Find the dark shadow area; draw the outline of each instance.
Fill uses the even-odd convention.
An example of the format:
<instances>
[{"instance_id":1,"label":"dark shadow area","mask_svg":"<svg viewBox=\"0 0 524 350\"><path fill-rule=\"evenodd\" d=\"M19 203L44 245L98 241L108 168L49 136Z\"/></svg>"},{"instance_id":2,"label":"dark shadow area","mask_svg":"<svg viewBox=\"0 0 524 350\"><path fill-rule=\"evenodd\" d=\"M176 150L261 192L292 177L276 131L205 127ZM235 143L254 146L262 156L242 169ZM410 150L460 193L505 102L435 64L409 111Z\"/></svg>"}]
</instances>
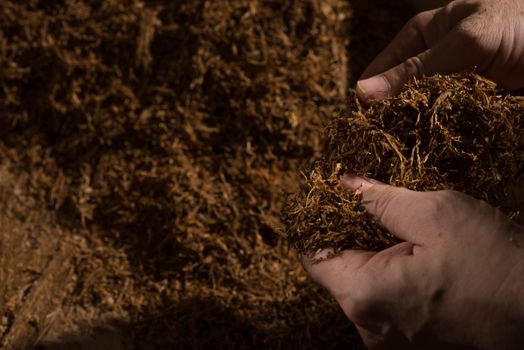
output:
<instances>
[{"instance_id":1,"label":"dark shadow area","mask_svg":"<svg viewBox=\"0 0 524 350\"><path fill-rule=\"evenodd\" d=\"M276 326L265 329L259 327L260 320L245 317L241 304L237 307L221 305L212 299L200 298L189 298L175 305L171 305L157 313L145 314L143 320L134 324L120 324L116 321L112 326L95 327L90 330L91 335L82 337L68 335L60 336L59 339L41 341L35 349L46 350L137 349L319 349L330 343L330 349L342 349L357 350L364 349L360 342L355 336L356 332L338 307L331 304L318 310L321 314L313 315L304 315L299 319L295 315L303 311L300 304L284 303L277 305L261 305L260 315L262 318L264 306L283 310L281 315L275 315L274 322ZM347 323L347 339L342 341L338 334L335 342L330 342L330 337L334 336L332 324ZM288 322L286 314L291 311L299 322Z\"/></svg>"},{"instance_id":2,"label":"dark shadow area","mask_svg":"<svg viewBox=\"0 0 524 350\"><path fill-rule=\"evenodd\" d=\"M113 326L97 327L90 329L90 335L86 336L77 336L69 334L61 335L59 338L52 341L45 341L39 342L32 348L40 350L107 350L125 350L130 349L130 346L126 339L122 325L111 325Z\"/></svg>"},{"instance_id":3,"label":"dark shadow area","mask_svg":"<svg viewBox=\"0 0 524 350\"><path fill-rule=\"evenodd\" d=\"M186 299L178 304L169 306L157 313L145 314L142 321L128 325L117 321L102 326L87 326L85 332L90 335L81 336L70 334L63 334L54 339L46 339L36 343L33 349L42 350L125 350L174 349L328 349L365 350L364 345L358 337L355 328L349 323L340 309L332 304L319 308L319 314L313 316L304 314L302 319L295 317L298 322L286 322L285 316L276 316L273 322L284 325L264 329L257 326L258 320L244 317L241 307L224 306L204 297ZM475 350L475 348L458 346L451 344L426 344L425 349ZM291 309L296 313L303 312L300 304L288 303L280 303L277 308L281 308L283 315ZM342 324L348 324L345 328L347 339L340 338L340 327L337 333L333 333L334 323L338 327ZM276 305L264 305L274 307Z\"/></svg>"},{"instance_id":4,"label":"dark shadow area","mask_svg":"<svg viewBox=\"0 0 524 350\"><path fill-rule=\"evenodd\" d=\"M354 86L361 75L371 61L385 48L401 29L410 18L416 14L414 9L409 1L397 1L379 0L375 1L359 0L352 0L351 3L354 13L350 21L350 42L348 48L348 74L349 86Z\"/></svg>"}]
</instances>

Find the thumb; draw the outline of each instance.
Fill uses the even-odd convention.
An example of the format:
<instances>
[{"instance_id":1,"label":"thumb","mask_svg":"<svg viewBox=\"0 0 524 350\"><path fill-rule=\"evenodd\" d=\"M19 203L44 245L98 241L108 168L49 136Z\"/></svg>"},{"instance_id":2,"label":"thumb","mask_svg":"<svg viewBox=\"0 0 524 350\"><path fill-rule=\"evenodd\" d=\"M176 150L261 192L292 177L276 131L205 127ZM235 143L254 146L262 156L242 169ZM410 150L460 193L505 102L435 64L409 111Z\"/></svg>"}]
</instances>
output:
<instances>
[{"instance_id":1,"label":"thumb","mask_svg":"<svg viewBox=\"0 0 524 350\"><path fill-rule=\"evenodd\" d=\"M359 98L363 101L368 103L374 100L381 100L399 94L402 90L405 84L412 78L420 78L424 76L429 76L437 73L444 74L460 71L473 68L479 64L479 54L478 49L463 31L459 25L451 31L439 42L434 46L424 51L417 55L411 57L394 67L382 73L357 82L356 90ZM459 59L451 52L459 52L463 53Z\"/></svg>"},{"instance_id":2,"label":"thumb","mask_svg":"<svg viewBox=\"0 0 524 350\"><path fill-rule=\"evenodd\" d=\"M370 102L374 100L381 100L399 94L409 79L413 77L418 78L428 74L427 69L428 50L416 56L410 58L398 65L382 73L367 79L359 81L356 88L358 97L365 102Z\"/></svg>"},{"instance_id":3,"label":"thumb","mask_svg":"<svg viewBox=\"0 0 524 350\"><path fill-rule=\"evenodd\" d=\"M407 189L387 185L352 175L346 175L341 178L342 185L351 190L358 190L362 192L362 204L369 213L374 216L376 220L390 232L397 237L403 240L420 246L427 242L427 235L423 233L428 227L429 222L428 217L431 211L426 211L426 208L433 206L433 198L430 193L412 191Z\"/></svg>"}]
</instances>

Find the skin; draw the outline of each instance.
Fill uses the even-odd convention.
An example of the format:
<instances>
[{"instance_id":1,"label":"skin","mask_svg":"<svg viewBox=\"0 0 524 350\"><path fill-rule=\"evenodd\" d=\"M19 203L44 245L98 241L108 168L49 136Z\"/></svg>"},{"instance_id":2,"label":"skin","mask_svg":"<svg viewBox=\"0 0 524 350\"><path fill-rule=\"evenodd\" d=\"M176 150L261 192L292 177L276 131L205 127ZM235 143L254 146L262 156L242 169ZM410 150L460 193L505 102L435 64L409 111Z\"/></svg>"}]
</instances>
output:
<instances>
[{"instance_id":1,"label":"skin","mask_svg":"<svg viewBox=\"0 0 524 350\"><path fill-rule=\"evenodd\" d=\"M335 257L316 263L304 258L303 265L312 278L331 292L349 319L354 322L368 349L524 349L524 275L524 229L509 219L500 211L484 202L454 191L416 192L390 186L353 176L345 176L340 181L349 190L360 190L363 194L363 206L390 232L405 242L380 252L346 251ZM317 258L326 252L320 252Z\"/></svg>"},{"instance_id":2,"label":"skin","mask_svg":"<svg viewBox=\"0 0 524 350\"><path fill-rule=\"evenodd\" d=\"M503 89L514 90L524 87L524 13L524 0L456 0L443 7L421 13L411 19L389 45L371 63L362 75L357 85L357 95L365 102L383 99L399 93L406 82L412 77L420 77L437 73L443 74L468 70L474 70L499 84Z\"/></svg>"}]
</instances>

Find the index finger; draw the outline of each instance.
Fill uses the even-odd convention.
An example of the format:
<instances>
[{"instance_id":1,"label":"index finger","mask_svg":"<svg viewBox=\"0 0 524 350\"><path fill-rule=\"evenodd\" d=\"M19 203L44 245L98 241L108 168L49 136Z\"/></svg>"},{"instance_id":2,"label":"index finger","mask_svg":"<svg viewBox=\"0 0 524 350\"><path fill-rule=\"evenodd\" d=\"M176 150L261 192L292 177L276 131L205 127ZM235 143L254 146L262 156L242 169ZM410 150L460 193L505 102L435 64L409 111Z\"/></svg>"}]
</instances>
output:
<instances>
[{"instance_id":1,"label":"index finger","mask_svg":"<svg viewBox=\"0 0 524 350\"><path fill-rule=\"evenodd\" d=\"M361 205L389 232L402 240L421 246L425 246L428 241L433 223L432 219L434 212L432 209L436 199L434 193L417 192L403 188L386 185L375 181L351 175L346 175L341 178L341 183L347 188L352 191L359 190L362 192L362 198Z\"/></svg>"},{"instance_id":2,"label":"index finger","mask_svg":"<svg viewBox=\"0 0 524 350\"><path fill-rule=\"evenodd\" d=\"M471 3L456 2L452 1L446 6L432 10L423 12L418 14L409 21L401 30L387 47L372 61L362 75L360 79L366 79L384 72L421 53L436 45L460 22L477 11L479 4Z\"/></svg>"},{"instance_id":3,"label":"index finger","mask_svg":"<svg viewBox=\"0 0 524 350\"><path fill-rule=\"evenodd\" d=\"M398 65L411 57L415 56L429 48L429 44L424 35L426 29L437 10L422 12L411 19L401 30L384 50L378 54L374 60L369 65L363 73L359 80L366 79L386 71Z\"/></svg>"}]
</instances>

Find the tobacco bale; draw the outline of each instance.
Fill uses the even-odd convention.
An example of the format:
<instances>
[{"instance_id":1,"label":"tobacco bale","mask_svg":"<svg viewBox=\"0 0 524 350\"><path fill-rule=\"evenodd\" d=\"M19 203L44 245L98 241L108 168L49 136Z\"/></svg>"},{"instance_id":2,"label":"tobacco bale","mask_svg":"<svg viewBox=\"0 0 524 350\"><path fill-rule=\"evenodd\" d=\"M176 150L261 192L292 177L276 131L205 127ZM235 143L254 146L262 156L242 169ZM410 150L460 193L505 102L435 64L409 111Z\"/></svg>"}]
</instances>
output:
<instances>
[{"instance_id":1,"label":"tobacco bale","mask_svg":"<svg viewBox=\"0 0 524 350\"><path fill-rule=\"evenodd\" d=\"M351 194L339 184L339 176L349 172L398 186L420 191L431 191L449 189L463 192L496 206L515 219L517 210L508 206L507 200L511 188L522 175L523 163L523 122L524 100L499 91L494 83L473 74L456 74L449 76L438 75L411 82L400 95L364 108L354 99L347 113L331 121L325 131L327 143L323 158L317 162L307 174L306 182L301 191L290 197L283 216L289 242L302 254L312 254L320 249L331 248L336 252L343 249L356 248L379 250L397 243L396 239L378 225L359 204L360 193Z\"/></svg>"}]
</instances>

